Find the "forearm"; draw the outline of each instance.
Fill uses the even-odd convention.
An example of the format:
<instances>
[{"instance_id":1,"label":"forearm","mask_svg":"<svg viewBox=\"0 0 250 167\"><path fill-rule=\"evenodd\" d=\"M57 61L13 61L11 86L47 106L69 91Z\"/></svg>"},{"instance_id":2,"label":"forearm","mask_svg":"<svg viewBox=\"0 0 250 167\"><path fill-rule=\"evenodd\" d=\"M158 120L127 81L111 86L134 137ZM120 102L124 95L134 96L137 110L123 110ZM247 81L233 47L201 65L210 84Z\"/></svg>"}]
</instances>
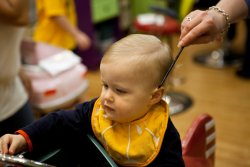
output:
<instances>
[{"instance_id":1,"label":"forearm","mask_svg":"<svg viewBox=\"0 0 250 167\"><path fill-rule=\"evenodd\" d=\"M74 27L69 21L66 16L53 16L52 18L56 23L57 24L64 30L70 34L71 34L75 39L77 35L79 30L77 29L79 28Z\"/></svg>"},{"instance_id":2,"label":"forearm","mask_svg":"<svg viewBox=\"0 0 250 167\"><path fill-rule=\"evenodd\" d=\"M248 8L246 2L246 0L222 0L218 2L217 6L222 9L230 16L229 18L231 23L234 23L238 21L247 17L248 13Z\"/></svg>"},{"instance_id":3,"label":"forearm","mask_svg":"<svg viewBox=\"0 0 250 167\"><path fill-rule=\"evenodd\" d=\"M43 150L44 147L55 148L62 147L66 145L71 144L75 141L82 138L86 133L86 125L82 123L87 121L82 117L78 115L80 111L74 111L76 110L72 111L61 111L52 113L23 128L22 130L28 135L31 141L32 148L29 148L29 150Z\"/></svg>"}]
</instances>

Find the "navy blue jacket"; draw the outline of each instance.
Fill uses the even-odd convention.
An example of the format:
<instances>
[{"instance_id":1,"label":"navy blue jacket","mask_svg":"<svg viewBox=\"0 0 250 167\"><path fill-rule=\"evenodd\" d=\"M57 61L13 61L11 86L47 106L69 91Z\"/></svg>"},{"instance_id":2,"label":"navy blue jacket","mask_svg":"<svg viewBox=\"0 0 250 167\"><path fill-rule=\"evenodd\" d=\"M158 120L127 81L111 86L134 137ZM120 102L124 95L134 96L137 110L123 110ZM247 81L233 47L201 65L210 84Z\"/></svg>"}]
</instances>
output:
<instances>
[{"instance_id":1,"label":"navy blue jacket","mask_svg":"<svg viewBox=\"0 0 250 167\"><path fill-rule=\"evenodd\" d=\"M94 100L77 105L75 109L71 110L63 110L56 112L51 113L43 117L31 124L21 129L26 132L31 140L32 144L32 148L33 152L40 152L48 148L65 148L66 151L67 149L68 155L72 155L77 163L83 164L92 164L96 162L96 158L99 159L101 157L96 152L86 138L86 134L94 135L91 126L91 116L94 104L97 99L92 99ZM174 126L170 118L169 119L167 129L164 138L162 146L159 154L153 162L149 166L179 167L184 167L184 163L182 157L182 153L181 142L180 137L178 132ZM100 157L97 158L96 154Z\"/></svg>"}]
</instances>

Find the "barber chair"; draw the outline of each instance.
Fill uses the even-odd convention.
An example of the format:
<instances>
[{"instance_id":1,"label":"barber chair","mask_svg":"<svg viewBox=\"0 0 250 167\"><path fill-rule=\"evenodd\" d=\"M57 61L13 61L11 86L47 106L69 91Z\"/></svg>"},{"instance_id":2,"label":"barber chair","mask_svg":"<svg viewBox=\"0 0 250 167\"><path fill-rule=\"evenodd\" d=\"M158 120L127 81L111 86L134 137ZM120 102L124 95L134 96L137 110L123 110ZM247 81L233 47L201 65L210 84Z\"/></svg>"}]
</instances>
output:
<instances>
[{"instance_id":1,"label":"barber chair","mask_svg":"<svg viewBox=\"0 0 250 167\"><path fill-rule=\"evenodd\" d=\"M183 140L182 139L182 144L183 156L185 164L186 167L214 167L215 163L215 143L216 139L215 132L215 124L214 120L210 115L206 114L202 114L197 117L189 128Z\"/></svg>"}]
</instances>

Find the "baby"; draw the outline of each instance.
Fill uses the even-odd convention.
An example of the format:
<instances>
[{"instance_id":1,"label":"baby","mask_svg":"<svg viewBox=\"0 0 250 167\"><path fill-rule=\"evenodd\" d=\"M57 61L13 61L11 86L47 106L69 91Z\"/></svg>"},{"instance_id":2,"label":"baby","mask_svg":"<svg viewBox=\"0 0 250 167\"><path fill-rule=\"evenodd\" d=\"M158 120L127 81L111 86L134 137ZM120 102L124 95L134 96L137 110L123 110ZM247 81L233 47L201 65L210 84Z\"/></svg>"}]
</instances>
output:
<instances>
[{"instance_id":1,"label":"baby","mask_svg":"<svg viewBox=\"0 0 250 167\"><path fill-rule=\"evenodd\" d=\"M23 151L28 150L32 152L47 147L64 147L71 148L71 151L77 152L81 147L85 153L81 153L84 163L91 158L86 142L86 134L90 134L100 142L107 152L118 165L123 166L166 166L179 167L184 166L182 155L181 142L179 134L172 122L169 115L169 108L166 102L162 100L165 91L165 87L158 87L165 73L169 68L172 62L169 48L157 38L151 35L136 34L132 34L114 43L107 51L103 57L100 66L100 71L102 86L100 97L76 106L75 110L54 112L19 130L14 134L6 134L0 138L0 152L7 154L14 154Z\"/></svg>"}]
</instances>

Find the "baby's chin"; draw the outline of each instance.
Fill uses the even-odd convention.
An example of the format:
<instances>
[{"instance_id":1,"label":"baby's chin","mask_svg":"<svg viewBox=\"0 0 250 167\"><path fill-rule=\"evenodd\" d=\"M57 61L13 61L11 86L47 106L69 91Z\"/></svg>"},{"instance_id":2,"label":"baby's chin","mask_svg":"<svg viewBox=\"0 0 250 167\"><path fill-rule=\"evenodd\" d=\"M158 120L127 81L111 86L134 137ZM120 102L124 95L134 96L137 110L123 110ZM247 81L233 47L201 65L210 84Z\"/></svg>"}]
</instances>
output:
<instances>
[{"instance_id":1,"label":"baby's chin","mask_svg":"<svg viewBox=\"0 0 250 167\"><path fill-rule=\"evenodd\" d=\"M125 118L121 116L117 116L114 111L105 110L104 108L104 113L106 114L102 115L107 119L108 119L114 122L121 123L128 123L133 121L134 120L130 120L124 119Z\"/></svg>"},{"instance_id":2,"label":"baby's chin","mask_svg":"<svg viewBox=\"0 0 250 167\"><path fill-rule=\"evenodd\" d=\"M103 111L106 113L102 116L105 117L107 119L114 121L116 121L116 118L115 120L113 114L110 114L110 112Z\"/></svg>"},{"instance_id":3,"label":"baby's chin","mask_svg":"<svg viewBox=\"0 0 250 167\"><path fill-rule=\"evenodd\" d=\"M105 117L107 119L111 120L111 121L119 123L123 123L123 121L121 121L121 120L116 118L114 115L107 113L109 112L104 112L106 113L102 116Z\"/></svg>"}]
</instances>

